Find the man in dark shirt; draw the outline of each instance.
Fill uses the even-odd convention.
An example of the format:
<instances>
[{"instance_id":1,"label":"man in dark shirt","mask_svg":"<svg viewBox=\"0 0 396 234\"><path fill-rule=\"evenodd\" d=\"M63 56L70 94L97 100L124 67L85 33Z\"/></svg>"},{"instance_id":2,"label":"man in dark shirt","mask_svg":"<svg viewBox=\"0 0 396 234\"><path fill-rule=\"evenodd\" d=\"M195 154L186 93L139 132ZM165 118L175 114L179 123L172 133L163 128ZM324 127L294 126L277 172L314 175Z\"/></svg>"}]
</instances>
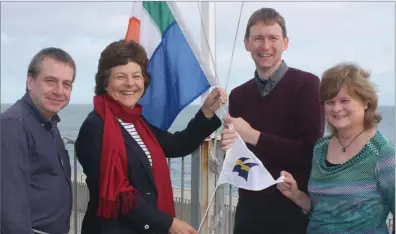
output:
<instances>
[{"instance_id":1,"label":"man in dark shirt","mask_svg":"<svg viewBox=\"0 0 396 234\"><path fill-rule=\"evenodd\" d=\"M24 234L41 233L64 234L69 232L70 219L72 203L71 176L71 170L69 156L62 141L57 125L60 120L57 113L69 104L72 87L76 72L75 63L69 54L59 48L47 48L42 50L34 56L28 68L26 94L0 115L1 127L1 228L3 234Z\"/></svg>"},{"instance_id":2,"label":"man in dark shirt","mask_svg":"<svg viewBox=\"0 0 396 234\"><path fill-rule=\"evenodd\" d=\"M323 136L324 128L323 109L319 100L319 78L313 74L290 67L282 60L282 52L288 48L288 41L284 19L276 10L269 8L263 8L253 13L248 22L244 40L246 50L250 52L256 66L255 77L230 92L229 105L229 115L224 120L224 129L222 133L221 150L225 151L232 146L236 131L247 144L248 148L260 159L274 178L278 178L282 170L290 171L295 177L301 190L306 191L310 172L314 143ZM264 190L258 192L239 189L239 198L235 217L234 234L305 234L308 218L298 207L279 192L274 185ZM232 124L233 128L229 128Z\"/></svg>"}]
</instances>

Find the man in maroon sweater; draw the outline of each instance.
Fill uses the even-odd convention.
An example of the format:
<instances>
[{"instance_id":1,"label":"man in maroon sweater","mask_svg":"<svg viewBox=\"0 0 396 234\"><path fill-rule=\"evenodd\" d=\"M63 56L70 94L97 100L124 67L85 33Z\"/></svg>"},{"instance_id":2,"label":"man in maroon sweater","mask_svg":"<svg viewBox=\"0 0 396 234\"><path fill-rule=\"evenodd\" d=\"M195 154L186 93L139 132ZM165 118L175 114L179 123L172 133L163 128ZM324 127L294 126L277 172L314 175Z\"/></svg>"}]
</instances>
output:
<instances>
[{"instance_id":1,"label":"man in maroon sweater","mask_svg":"<svg viewBox=\"0 0 396 234\"><path fill-rule=\"evenodd\" d=\"M250 52L256 66L255 77L231 91L229 99L229 112L232 117L225 117L221 144L224 152L232 146L236 131L247 144L248 148L260 159L274 178L278 178L282 170L288 171L294 175L301 190L306 192L313 153L313 147L317 140L323 136L324 128L324 118L322 106L319 100L319 78L313 74L287 66L282 59L282 52L288 48L288 41L284 19L275 9L263 8L252 14L248 22L244 41L246 50ZM234 230L234 234L305 234L308 217L295 204L280 193L274 185L262 191L250 191L239 188L239 199L236 211ZM233 129L228 128L232 123Z\"/></svg>"}]
</instances>

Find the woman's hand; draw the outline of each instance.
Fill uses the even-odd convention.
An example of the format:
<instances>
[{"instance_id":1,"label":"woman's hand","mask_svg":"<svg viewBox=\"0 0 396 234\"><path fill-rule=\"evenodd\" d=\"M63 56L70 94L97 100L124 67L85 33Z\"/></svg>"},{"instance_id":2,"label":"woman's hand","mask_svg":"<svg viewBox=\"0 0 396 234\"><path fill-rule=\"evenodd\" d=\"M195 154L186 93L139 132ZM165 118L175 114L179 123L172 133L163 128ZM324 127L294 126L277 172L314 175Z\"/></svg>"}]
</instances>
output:
<instances>
[{"instance_id":1,"label":"woman's hand","mask_svg":"<svg viewBox=\"0 0 396 234\"><path fill-rule=\"evenodd\" d=\"M170 230L169 228L169 233L172 234L199 234L195 229L188 224L181 220L176 218L174 218Z\"/></svg>"},{"instance_id":2,"label":"woman's hand","mask_svg":"<svg viewBox=\"0 0 396 234\"><path fill-rule=\"evenodd\" d=\"M282 171L280 175L285 177L284 182L280 183L277 184L277 187L280 192L285 196L292 200L295 200L297 197L299 190L297 184L297 183L291 174L285 171Z\"/></svg>"},{"instance_id":3,"label":"woman's hand","mask_svg":"<svg viewBox=\"0 0 396 234\"><path fill-rule=\"evenodd\" d=\"M201 109L204 114L206 118L211 118L215 115L215 111L219 109L221 105L223 105L227 103L227 96L225 90L221 88L214 88L209 94L206 99L201 108Z\"/></svg>"},{"instance_id":4,"label":"woman's hand","mask_svg":"<svg viewBox=\"0 0 396 234\"><path fill-rule=\"evenodd\" d=\"M282 183L277 184L277 187L281 193L285 196L290 199L297 205L306 213L310 212L312 208L310 197L299 189L297 185L297 183L291 174L285 171L282 171L280 175L285 177L284 182Z\"/></svg>"}]
</instances>

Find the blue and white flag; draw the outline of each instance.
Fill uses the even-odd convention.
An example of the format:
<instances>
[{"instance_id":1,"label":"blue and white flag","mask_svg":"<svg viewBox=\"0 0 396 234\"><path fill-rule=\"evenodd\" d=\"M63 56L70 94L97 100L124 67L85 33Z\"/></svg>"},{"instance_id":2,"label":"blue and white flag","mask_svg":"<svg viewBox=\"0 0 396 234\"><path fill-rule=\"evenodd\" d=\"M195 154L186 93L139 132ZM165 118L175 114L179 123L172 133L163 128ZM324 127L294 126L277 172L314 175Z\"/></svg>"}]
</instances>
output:
<instances>
[{"instance_id":1,"label":"blue and white flag","mask_svg":"<svg viewBox=\"0 0 396 234\"><path fill-rule=\"evenodd\" d=\"M231 148L227 150L223 165L222 170L219 176L218 184L230 184L242 189L257 191L265 189L273 185L284 181L284 177L282 176L275 180L272 176L267 170L262 163L247 147L245 143L238 134L236 141Z\"/></svg>"}]
</instances>

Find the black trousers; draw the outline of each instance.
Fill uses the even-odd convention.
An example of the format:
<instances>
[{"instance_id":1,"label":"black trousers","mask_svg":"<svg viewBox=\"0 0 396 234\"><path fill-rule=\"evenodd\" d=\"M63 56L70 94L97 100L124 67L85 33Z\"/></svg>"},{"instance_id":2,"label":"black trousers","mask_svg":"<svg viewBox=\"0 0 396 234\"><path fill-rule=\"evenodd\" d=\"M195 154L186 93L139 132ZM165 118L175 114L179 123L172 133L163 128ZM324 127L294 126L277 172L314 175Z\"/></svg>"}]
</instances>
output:
<instances>
[{"instance_id":1,"label":"black trousers","mask_svg":"<svg viewBox=\"0 0 396 234\"><path fill-rule=\"evenodd\" d=\"M250 200L246 200L240 199L237 205L234 226L233 234L306 234L306 232L308 221L308 216L303 213L298 207L292 204L288 204L285 206L276 202L271 203L270 201L264 204L255 202Z\"/></svg>"}]
</instances>

